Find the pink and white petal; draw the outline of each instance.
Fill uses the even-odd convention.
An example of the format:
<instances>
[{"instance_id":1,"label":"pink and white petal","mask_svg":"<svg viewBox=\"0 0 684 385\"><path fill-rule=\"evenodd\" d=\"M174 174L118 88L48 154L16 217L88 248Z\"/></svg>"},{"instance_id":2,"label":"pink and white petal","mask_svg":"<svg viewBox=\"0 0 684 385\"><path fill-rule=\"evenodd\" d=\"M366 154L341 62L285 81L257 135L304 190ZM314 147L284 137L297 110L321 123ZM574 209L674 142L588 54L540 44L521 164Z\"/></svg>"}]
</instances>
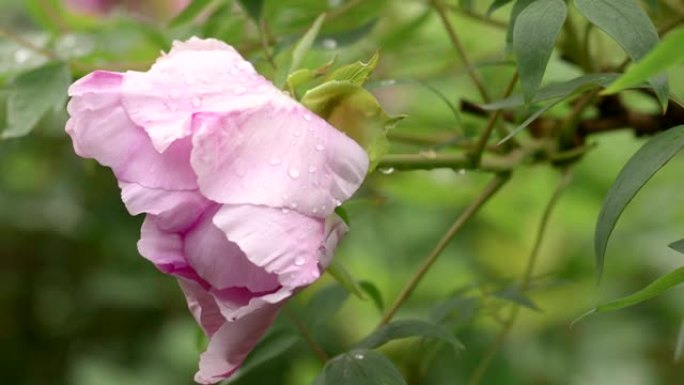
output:
<instances>
[{"instance_id":1,"label":"pink and white petal","mask_svg":"<svg viewBox=\"0 0 684 385\"><path fill-rule=\"evenodd\" d=\"M212 209L217 204L204 198L197 190L168 190L147 188L136 183L119 182L122 199L131 215L137 215L141 213L152 214L156 216L156 222L158 227L167 232L179 232L186 231L205 212Z\"/></svg>"},{"instance_id":2,"label":"pink and white petal","mask_svg":"<svg viewBox=\"0 0 684 385\"><path fill-rule=\"evenodd\" d=\"M217 290L226 289L245 289L250 293L254 293L247 300L259 293L272 292L280 287L277 276L263 268L251 262L237 244L229 241L225 234L214 225L211 220L213 212L207 214L194 225L184 236L184 253L187 257L188 262L201 277Z\"/></svg>"},{"instance_id":3,"label":"pink and white petal","mask_svg":"<svg viewBox=\"0 0 684 385\"><path fill-rule=\"evenodd\" d=\"M253 293L243 288L234 288L219 290L212 290L210 291L218 306L222 315L227 319L232 321L243 317L263 307L267 307L284 301L294 294L293 288L281 286L273 292L259 293Z\"/></svg>"},{"instance_id":4,"label":"pink and white petal","mask_svg":"<svg viewBox=\"0 0 684 385\"><path fill-rule=\"evenodd\" d=\"M213 223L226 234L229 240L237 244L251 262L268 272L278 274L278 281L288 290L308 285L316 280L320 275L319 259L325 238L324 220L303 215L295 211L250 205L225 205L213 216Z\"/></svg>"},{"instance_id":5,"label":"pink and white petal","mask_svg":"<svg viewBox=\"0 0 684 385\"><path fill-rule=\"evenodd\" d=\"M223 324L211 337L207 349L200 357L199 370L195 376L195 381L201 384L213 384L227 378L239 368L246 357L266 332L277 316L281 304L276 304L263 307L237 320Z\"/></svg>"},{"instance_id":6,"label":"pink and white petal","mask_svg":"<svg viewBox=\"0 0 684 385\"><path fill-rule=\"evenodd\" d=\"M343 201L349 198L361 184L368 169L368 156L358 144L291 99L288 103L274 102L255 110L229 114L197 114L193 122L194 130L191 163L198 177L198 183L203 194L214 201L227 204L249 204L294 209L305 215L325 218Z\"/></svg>"},{"instance_id":7,"label":"pink and white petal","mask_svg":"<svg viewBox=\"0 0 684 385\"><path fill-rule=\"evenodd\" d=\"M211 336L227 321L222 315L213 297L200 285L196 282L184 279L178 279L178 282L187 300L188 307L196 321L200 325L207 336Z\"/></svg>"},{"instance_id":8,"label":"pink and white petal","mask_svg":"<svg viewBox=\"0 0 684 385\"><path fill-rule=\"evenodd\" d=\"M70 89L72 96L67 108L71 117L66 126L66 132L71 136L76 153L82 157L91 158L112 169L120 181L137 183L150 188L175 189L197 189L196 177L189 164L191 141L187 140L174 143L165 154L159 154L152 146L149 138L145 132L131 121L121 105L120 98L121 74L102 72L95 72L76 82Z\"/></svg>"},{"instance_id":9,"label":"pink and white petal","mask_svg":"<svg viewBox=\"0 0 684 385\"><path fill-rule=\"evenodd\" d=\"M323 271L329 266L332 261L333 255L338 243L342 239L349 229L343 220L337 214L332 214L325 219L324 239L319 258L319 263Z\"/></svg>"},{"instance_id":10,"label":"pink and white petal","mask_svg":"<svg viewBox=\"0 0 684 385\"><path fill-rule=\"evenodd\" d=\"M192 268L188 263L184 253L182 236L178 233L165 232L157 226L157 219L152 215L147 215L143 223L141 230L141 238L138 243L138 251L142 256L150 261L161 271L167 274L186 279L196 282L201 285L208 288L209 286Z\"/></svg>"},{"instance_id":11,"label":"pink and white petal","mask_svg":"<svg viewBox=\"0 0 684 385\"><path fill-rule=\"evenodd\" d=\"M191 134L191 122L193 114L199 112L226 112L240 110L262 105L265 101L277 97L282 97L282 93L267 80L258 74L250 63L246 61L231 47L215 39L202 40L194 38L184 43L176 42L169 54L159 59L148 72L127 72L123 85L123 103L133 122L144 128L152 140L154 146L159 152L163 152L175 141Z\"/></svg>"}]
</instances>

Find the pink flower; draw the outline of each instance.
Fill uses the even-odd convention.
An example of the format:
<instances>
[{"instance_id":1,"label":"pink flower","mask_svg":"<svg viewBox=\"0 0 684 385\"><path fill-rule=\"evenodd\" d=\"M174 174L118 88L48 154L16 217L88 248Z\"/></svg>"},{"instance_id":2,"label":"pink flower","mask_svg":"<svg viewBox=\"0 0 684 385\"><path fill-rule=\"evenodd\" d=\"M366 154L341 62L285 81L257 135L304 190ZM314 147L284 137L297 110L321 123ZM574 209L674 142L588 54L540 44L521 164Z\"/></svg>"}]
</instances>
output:
<instances>
[{"instance_id":1,"label":"pink flower","mask_svg":"<svg viewBox=\"0 0 684 385\"><path fill-rule=\"evenodd\" d=\"M71 137L77 154L112 168L121 188L123 201L131 215L146 213L138 246L140 253L163 272L177 277L193 315L210 339L208 348L201 356L196 381L203 384L216 383L232 374L271 324L283 302L300 289L315 281L329 264L336 244L348 229L332 210L356 191L367 173L368 157L361 147L261 77L233 48L219 41L193 38L186 42L175 42L170 53L158 59L148 72L93 72L71 85L66 131Z\"/></svg>"}]
</instances>

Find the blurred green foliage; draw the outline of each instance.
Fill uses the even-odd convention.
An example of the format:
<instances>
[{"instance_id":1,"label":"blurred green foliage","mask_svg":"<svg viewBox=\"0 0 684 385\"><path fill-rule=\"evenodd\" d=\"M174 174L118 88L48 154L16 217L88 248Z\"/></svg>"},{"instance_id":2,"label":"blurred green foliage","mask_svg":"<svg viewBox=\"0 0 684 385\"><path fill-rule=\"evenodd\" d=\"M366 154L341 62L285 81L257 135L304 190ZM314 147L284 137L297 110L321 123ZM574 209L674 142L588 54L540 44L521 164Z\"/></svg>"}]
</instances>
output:
<instances>
[{"instance_id":1,"label":"blurred green foliage","mask_svg":"<svg viewBox=\"0 0 684 385\"><path fill-rule=\"evenodd\" d=\"M457 334L466 349L414 339L394 341L380 349L400 370L408 384L435 385L466 383L496 337L504 311L512 301L541 309L522 308L518 322L482 380L482 384L669 385L684 383L684 366L672 360L684 311L681 290L674 290L633 308L589 317L570 329L569 322L597 303L636 291L681 264L681 255L665 246L682 237L684 210L679 201L684 164L679 156L657 175L626 210L610 242L603 280L597 287L592 246L593 229L604 196L616 175L642 142L625 130L591 137L595 145L574 168L574 180L551 217L529 292L516 292L513 285L523 273L543 209L559 177L557 170L543 165L519 168L510 182L451 243L396 318L426 318L426 313ZM121 384L170 385L191 383L198 356L197 330L174 279L160 274L135 251L142 218L129 216L121 204L115 180L107 169L75 156L63 129L67 113L41 107L42 120L30 135L0 143L0 383L23 385L117 385ZM0 121L6 121L5 111L16 76L56 58L68 62L75 78L97 68L117 70L145 69L172 40L194 36L217 37L233 45L269 77L285 79L286 53L323 11L329 16L300 67L316 69L335 59L335 64L368 60L379 48L382 55L368 86L390 115L407 114L391 135L393 153L434 151L433 145L404 140L411 137L477 136L485 120L456 109L459 100L481 101L436 14L425 1L286 0L246 1L214 1L210 11L172 22L169 13L139 15L121 8L105 16L79 14L64 8L57 0L3 0L0 8L0 78L6 85L0 93ZM445 170L403 172L381 169L370 176L356 198L344 205L353 228L335 255L357 279L372 283L367 300L335 293L329 275L297 296L287 310L307 321L314 339L332 356L343 353L368 335L380 319L378 290L385 302L390 304L424 256L490 178L486 174ZM494 12L491 19L482 20L491 1L446 1L465 49L489 89L500 96L516 68L505 50L508 18L512 3ZM285 314L253 356L265 362L235 379L234 384L311 384L323 366L300 338ZM615 68L626 56L609 36L593 31L590 68ZM583 72L554 53L542 84L570 80ZM684 6L675 1L650 2L649 12L659 27L684 14ZM656 102L633 92L623 98L634 111L657 112ZM684 77L672 75L670 84L674 97L684 97ZM572 108L566 102L550 109L550 116L562 116ZM315 304L332 300L343 305L338 313ZM590 28L571 7L568 13L580 29ZM269 350L282 354L270 360ZM327 290L332 297L316 297ZM670 71L682 74L681 65Z\"/></svg>"}]
</instances>

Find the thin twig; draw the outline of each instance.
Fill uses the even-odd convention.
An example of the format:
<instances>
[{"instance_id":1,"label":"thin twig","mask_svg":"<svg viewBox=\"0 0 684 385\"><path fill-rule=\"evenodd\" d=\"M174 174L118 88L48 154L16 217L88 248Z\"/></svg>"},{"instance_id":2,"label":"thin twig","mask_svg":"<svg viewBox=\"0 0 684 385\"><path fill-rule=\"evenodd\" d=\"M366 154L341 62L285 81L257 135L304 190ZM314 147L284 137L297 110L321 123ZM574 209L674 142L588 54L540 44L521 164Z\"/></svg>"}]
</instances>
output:
<instances>
[{"instance_id":1,"label":"thin twig","mask_svg":"<svg viewBox=\"0 0 684 385\"><path fill-rule=\"evenodd\" d=\"M467 73L478 90L482 98L485 103L489 102L491 99L487 90L483 82L469 58L465 49L458 35L452 25L443 4L438 0L429 0L432 6L438 14L443 23L449 37L467 71Z\"/></svg>"},{"instance_id":2,"label":"thin twig","mask_svg":"<svg viewBox=\"0 0 684 385\"><path fill-rule=\"evenodd\" d=\"M445 248L459 231L479 210L506 182L511 175L507 173L505 174L498 174L485 188L481 193L466 209L456 220L440 240L431 252L427 256L404 287L392 306L384 314L378 326L382 326L390 322L399 309L410 296L414 290Z\"/></svg>"},{"instance_id":3,"label":"thin twig","mask_svg":"<svg viewBox=\"0 0 684 385\"><path fill-rule=\"evenodd\" d=\"M304 323L297 315L297 314L287 307L285 307L284 312L288 318L297 329L303 338L307 343L312 350L320 360L324 363L328 361L329 357L327 353L321 348L315 340L310 332Z\"/></svg>"},{"instance_id":4,"label":"thin twig","mask_svg":"<svg viewBox=\"0 0 684 385\"><path fill-rule=\"evenodd\" d=\"M0 36L4 37L20 46L30 50L43 56L49 59L53 59L57 56L49 50L39 46L35 44L29 40L17 34L10 30L0 27Z\"/></svg>"},{"instance_id":5,"label":"thin twig","mask_svg":"<svg viewBox=\"0 0 684 385\"><path fill-rule=\"evenodd\" d=\"M559 200L565 190L570 183L571 179L571 174L569 169L565 169L552 195L543 212L537 232L534 244L529 256L526 266L525 271L520 283L520 291L525 292L529 287L532 276L551 215ZM517 319L520 307L513 303L511 311L494 341L468 381L468 385L479 385L491 362L496 355L506 339Z\"/></svg>"},{"instance_id":6,"label":"thin twig","mask_svg":"<svg viewBox=\"0 0 684 385\"><path fill-rule=\"evenodd\" d=\"M477 169L479 171L492 172L496 173L512 171L526 155L522 150L503 156L494 155L483 157L479 165L475 168L469 154L463 153L450 153L446 154L431 152L424 152L416 154L391 154L382 157L378 164L378 168L392 168L398 170L428 170L441 168L445 168L459 170Z\"/></svg>"},{"instance_id":7,"label":"thin twig","mask_svg":"<svg viewBox=\"0 0 684 385\"><path fill-rule=\"evenodd\" d=\"M508 23L500 20L494 19L478 13L468 10L462 9L455 5L447 4L446 6L453 12L463 16L465 16L477 21L481 22L483 24L491 26L500 29L506 30L508 27Z\"/></svg>"},{"instance_id":8,"label":"thin twig","mask_svg":"<svg viewBox=\"0 0 684 385\"><path fill-rule=\"evenodd\" d=\"M486 125L482 133L472 154L472 161L476 168L479 164L484 150L493 129L497 123L502 113L502 109L498 109L490 115ZM510 80L501 98L504 99L510 96L518 80L518 72L516 71Z\"/></svg>"}]
</instances>

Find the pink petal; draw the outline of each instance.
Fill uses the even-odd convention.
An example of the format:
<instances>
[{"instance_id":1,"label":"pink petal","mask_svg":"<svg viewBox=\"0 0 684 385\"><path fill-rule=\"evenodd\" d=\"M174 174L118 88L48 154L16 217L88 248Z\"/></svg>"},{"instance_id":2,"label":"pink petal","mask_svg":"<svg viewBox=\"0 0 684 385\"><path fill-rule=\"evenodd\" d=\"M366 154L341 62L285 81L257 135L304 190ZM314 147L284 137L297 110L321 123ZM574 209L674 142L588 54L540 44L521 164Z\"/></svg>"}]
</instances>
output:
<instances>
[{"instance_id":1,"label":"pink petal","mask_svg":"<svg viewBox=\"0 0 684 385\"><path fill-rule=\"evenodd\" d=\"M156 223L165 231L171 232L178 231L184 231L191 225L205 212L217 204L203 197L198 190L175 190L152 189L133 183L119 182L122 199L131 215L137 215L141 213L153 214L157 218Z\"/></svg>"},{"instance_id":2,"label":"pink petal","mask_svg":"<svg viewBox=\"0 0 684 385\"><path fill-rule=\"evenodd\" d=\"M227 320L222 316L214 298L203 287L197 283L186 279L178 279L178 282L186 297L189 309L197 322L202 328L206 335L211 337Z\"/></svg>"},{"instance_id":3,"label":"pink petal","mask_svg":"<svg viewBox=\"0 0 684 385\"><path fill-rule=\"evenodd\" d=\"M193 114L199 112L227 112L260 106L268 100L283 95L270 82L258 74L250 63L246 61L231 47L215 39L202 40L194 38L186 42L175 42L169 54L159 59L148 72L127 72L123 85L123 104L132 121L144 128L151 138L155 148L160 152L164 151L175 141L191 134L191 122Z\"/></svg>"},{"instance_id":4,"label":"pink petal","mask_svg":"<svg viewBox=\"0 0 684 385\"><path fill-rule=\"evenodd\" d=\"M199 114L195 116L191 163L198 177L198 183L203 194L214 201L227 204L249 204L292 209L307 215L325 218L343 201L349 198L360 187L368 167L368 156L358 144L294 101L288 99L287 103L273 102L260 109L224 115L210 114Z\"/></svg>"},{"instance_id":5,"label":"pink petal","mask_svg":"<svg viewBox=\"0 0 684 385\"><path fill-rule=\"evenodd\" d=\"M328 236L325 232L324 220L303 215L295 211L276 209L263 206L241 205L224 205L216 214L213 219L214 224L224 232L228 239L237 244L251 262L268 272L278 274L278 279L284 287L292 289L308 285L317 279L324 267L319 265L319 258L326 250L325 241Z\"/></svg>"},{"instance_id":6,"label":"pink petal","mask_svg":"<svg viewBox=\"0 0 684 385\"><path fill-rule=\"evenodd\" d=\"M229 241L225 234L212 223L211 218L213 213L209 213L185 234L185 243L184 251L190 264L201 277L210 283L212 287L219 290L230 288L246 288L250 293L271 292L280 287L277 276L254 264L246 257L244 252L234 243Z\"/></svg>"},{"instance_id":7,"label":"pink petal","mask_svg":"<svg viewBox=\"0 0 684 385\"><path fill-rule=\"evenodd\" d=\"M195 381L202 384L212 384L220 381L230 376L242 363L248 354L263 336L274 321L280 308L280 304L265 306L254 312L249 314L244 317L232 322L227 322L212 335L207 350L200 356L199 370L195 376Z\"/></svg>"},{"instance_id":8,"label":"pink petal","mask_svg":"<svg viewBox=\"0 0 684 385\"><path fill-rule=\"evenodd\" d=\"M144 131L132 122L120 103L120 93L123 76L117 73L97 71L81 79L72 85L69 92L72 97L67 108L71 117L66 128L67 133L71 136L76 154L83 157L96 159L100 163L111 168L120 181L136 183L149 188L176 189L197 189L196 178L189 164L191 140L179 141L172 146L163 154L159 154L152 146L149 138Z\"/></svg>"}]
</instances>

